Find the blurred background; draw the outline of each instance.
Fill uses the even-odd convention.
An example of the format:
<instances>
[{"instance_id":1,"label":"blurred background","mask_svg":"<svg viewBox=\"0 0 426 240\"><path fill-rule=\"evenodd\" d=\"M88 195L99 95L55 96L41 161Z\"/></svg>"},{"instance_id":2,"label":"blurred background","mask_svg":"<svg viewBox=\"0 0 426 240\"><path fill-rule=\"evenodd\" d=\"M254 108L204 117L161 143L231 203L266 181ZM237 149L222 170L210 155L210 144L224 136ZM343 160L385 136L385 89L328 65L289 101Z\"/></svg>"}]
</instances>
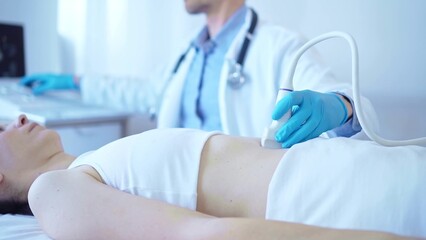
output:
<instances>
[{"instance_id":1,"label":"blurred background","mask_svg":"<svg viewBox=\"0 0 426 240\"><path fill-rule=\"evenodd\" d=\"M190 41L202 26L203 16L190 16L185 11L183 1L161 0L0 0L0 22L23 24L25 33L26 68L27 74L43 72L55 72L83 74L106 74L124 76L147 76L155 69L160 69L169 64L173 64ZM312 38L323 33L334 30L345 31L354 36L358 44L360 59L360 83L362 93L370 99L376 108L381 125L381 134L388 138L399 139L426 136L426 48L423 43L426 38L426 13L426 0L349 0L345 1L335 0L248 0L247 4L254 7L262 19L274 22L301 33L307 38ZM351 76L350 51L345 40L335 39L321 44L316 47L339 79L348 80Z\"/></svg>"}]
</instances>

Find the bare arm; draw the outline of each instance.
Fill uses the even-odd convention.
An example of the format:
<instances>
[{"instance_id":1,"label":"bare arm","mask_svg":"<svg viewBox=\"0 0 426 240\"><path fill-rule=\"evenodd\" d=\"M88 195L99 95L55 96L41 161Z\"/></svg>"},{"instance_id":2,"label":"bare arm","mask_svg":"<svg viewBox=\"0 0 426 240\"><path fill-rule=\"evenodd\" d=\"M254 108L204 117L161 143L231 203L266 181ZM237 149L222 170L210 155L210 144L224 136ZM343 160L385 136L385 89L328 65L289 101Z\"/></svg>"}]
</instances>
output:
<instances>
[{"instance_id":1,"label":"bare arm","mask_svg":"<svg viewBox=\"0 0 426 240\"><path fill-rule=\"evenodd\" d=\"M34 214L47 234L56 239L69 239L72 235L72 239L135 239L149 236L155 239L190 239L184 234L195 233L199 229L190 226L202 226L209 217L200 213L174 206L165 203L136 196L119 191L98 181L85 173L74 170L63 170L45 174L39 177L31 187L29 195L30 206Z\"/></svg>"},{"instance_id":2,"label":"bare arm","mask_svg":"<svg viewBox=\"0 0 426 240\"><path fill-rule=\"evenodd\" d=\"M30 204L34 214L47 234L56 239L175 239L302 239L400 239L395 236L379 233L334 230L307 226L303 225L257 219L229 218L217 218L194 211L170 205L165 203L128 194L114 189L101 183L94 178L82 172L73 170L63 170L44 174L35 181L30 190L29 197Z\"/></svg>"}]
</instances>

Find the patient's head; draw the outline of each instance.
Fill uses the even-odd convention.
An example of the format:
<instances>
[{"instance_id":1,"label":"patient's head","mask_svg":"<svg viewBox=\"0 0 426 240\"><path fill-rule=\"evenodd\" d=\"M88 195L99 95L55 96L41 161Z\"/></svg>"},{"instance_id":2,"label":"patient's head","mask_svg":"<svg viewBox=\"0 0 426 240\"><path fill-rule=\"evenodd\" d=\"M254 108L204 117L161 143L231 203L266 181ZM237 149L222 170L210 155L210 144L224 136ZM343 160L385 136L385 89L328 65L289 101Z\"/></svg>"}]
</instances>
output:
<instances>
[{"instance_id":1,"label":"patient's head","mask_svg":"<svg viewBox=\"0 0 426 240\"><path fill-rule=\"evenodd\" d=\"M20 115L15 121L0 130L0 205L0 212L4 212L4 210L9 209L22 208L22 203L26 203L28 190L35 178L47 169L51 159L56 155L63 153L63 148L59 136L55 131L49 130L40 125L29 121L25 115Z\"/></svg>"}]
</instances>

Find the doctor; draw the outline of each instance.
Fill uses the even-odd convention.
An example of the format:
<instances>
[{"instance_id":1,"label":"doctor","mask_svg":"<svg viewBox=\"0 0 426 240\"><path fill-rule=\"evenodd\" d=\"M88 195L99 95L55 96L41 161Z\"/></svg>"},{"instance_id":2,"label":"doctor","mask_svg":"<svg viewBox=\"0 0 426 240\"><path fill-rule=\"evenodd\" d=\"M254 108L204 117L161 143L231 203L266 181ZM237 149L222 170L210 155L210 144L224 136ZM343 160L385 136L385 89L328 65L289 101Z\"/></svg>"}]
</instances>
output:
<instances>
[{"instance_id":1,"label":"doctor","mask_svg":"<svg viewBox=\"0 0 426 240\"><path fill-rule=\"evenodd\" d=\"M185 0L186 10L191 14L206 14L206 25L190 44L170 71L172 75L163 84L147 87L147 81L121 78L101 77L79 77L70 75L40 74L25 77L20 83L32 87L35 94L40 94L53 89L80 89L85 102L124 107L128 109L146 110L153 106L158 106L158 128L179 127L203 129L208 131L220 130L227 134L245 136L260 137L265 127L269 125L272 117L277 120L288 110L293 110L293 117L276 133L276 138L285 147L314 138L325 132L330 136L351 136L359 132L361 128L352 106L351 86L349 82L335 79L327 67L323 66L313 51L309 51L299 62L293 81L284 81L284 76L294 53L306 42L296 34L282 27L266 23L258 19L257 13L246 5L244 0ZM295 89L293 93L276 104L276 95L280 87Z\"/></svg>"}]
</instances>

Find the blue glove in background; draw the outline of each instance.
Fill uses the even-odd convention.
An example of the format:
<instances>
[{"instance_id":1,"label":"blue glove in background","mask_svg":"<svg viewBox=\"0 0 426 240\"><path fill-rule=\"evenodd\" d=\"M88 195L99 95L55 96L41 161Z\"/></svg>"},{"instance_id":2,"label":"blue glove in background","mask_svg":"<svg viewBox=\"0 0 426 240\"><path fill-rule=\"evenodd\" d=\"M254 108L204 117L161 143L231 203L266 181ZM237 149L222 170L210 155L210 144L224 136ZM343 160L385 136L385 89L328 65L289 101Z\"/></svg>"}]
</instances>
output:
<instances>
[{"instance_id":1,"label":"blue glove in background","mask_svg":"<svg viewBox=\"0 0 426 240\"><path fill-rule=\"evenodd\" d=\"M20 84L32 88L33 94L38 95L42 94L49 90L70 89L78 89L78 86L75 84L73 75L65 74L37 74L33 75L26 76L20 80Z\"/></svg>"},{"instance_id":2,"label":"blue glove in background","mask_svg":"<svg viewBox=\"0 0 426 240\"><path fill-rule=\"evenodd\" d=\"M294 91L290 93L278 102L274 109L272 116L274 120L280 119L287 111L292 110L293 112L289 120L277 131L275 136L277 141L282 143L282 147L288 148L297 143L303 142L313 138L317 137L322 133L337 127L345 123L348 117L347 110L342 100L337 94L331 93L321 93L308 90L302 91Z\"/></svg>"}]
</instances>

